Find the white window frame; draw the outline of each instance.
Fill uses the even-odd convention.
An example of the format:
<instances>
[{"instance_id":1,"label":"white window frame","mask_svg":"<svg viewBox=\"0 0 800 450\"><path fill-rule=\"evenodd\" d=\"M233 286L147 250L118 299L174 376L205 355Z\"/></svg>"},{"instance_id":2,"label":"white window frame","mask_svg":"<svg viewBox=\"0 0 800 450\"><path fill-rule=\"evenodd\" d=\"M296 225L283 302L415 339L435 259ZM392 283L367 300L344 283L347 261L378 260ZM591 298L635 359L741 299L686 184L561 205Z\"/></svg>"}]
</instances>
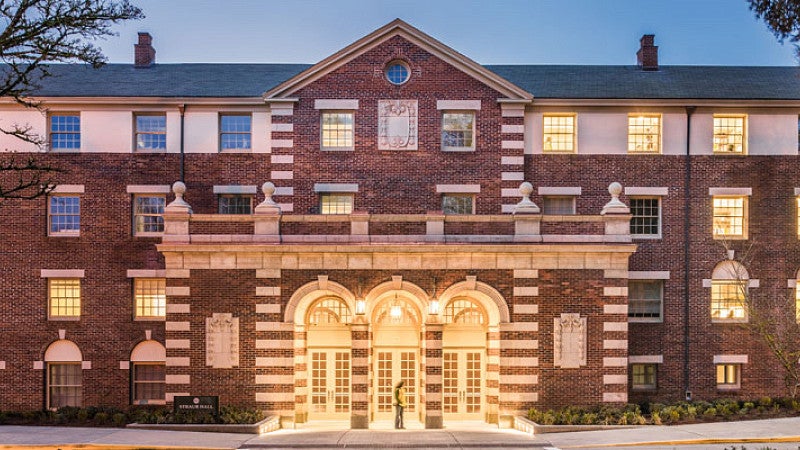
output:
<instances>
[{"instance_id":1,"label":"white window frame","mask_svg":"<svg viewBox=\"0 0 800 450\"><path fill-rule=\"evenodd\" d=\"M48 236L55 237L78 237L81 233L81 212L82 208L81 203L81 199L82 195L79 193L62 193L57 188L55 191L47 196L47 228ZM52 210L53 206L53 198L73 198L77 199L77 204L78 210L77 214L54 214ZM78 220L77 225L77 229L64 230L64 231L53 230L53 217L68 217L77 216Z\"/></svg>"},{"instance_id":2,"label":"white window frame","mask_svg":"<svg viewBox=\"0 0 800 450\"><path fill-rule=\"evenodd\" d=\"M132 216L133 224L132 222L133 235L140 237L147 237L162 236L164 233L164 214L163 209L166 208L166 194L150 193L138 193L133 195ZM160 214L150 213L143 213L138 211L138 198L159 198L163 200L162 212ZM138 231L138 224L137 217L161 217L161 231Z\"/></svg>"},{"instance_id":3,"label":"white window frame","mask_svg":"<svg viewBox=\"0 0 800 450\"><path fill-rule=\"evenodd\" d=\"M462 193L442 193L442 212L447 215L474 215L476 210L476 199L474 194ZM471 208L470 212L449 212L445 211L445 198L461 198L470 200Z\"/></svg>"},{"instance_id":4,"label":"white window frame","mask_svg":"<svg viewBox=\"0 0 800 450\"><path fill-rule=\"evenodd\" d=\"M629 154L661 154L662 132L662 117L660 114L644 113L642 114L628 114L628 146L627 150ZM644 119L657 119L657 125L649 124L656 127L655 133L651 132L647 133L647 124L637 123L635 122ZM637 146L645 143L649 146L653 146L651 150L645 149L641 149L637 150ZM655 138L648 141L648 137L655 135Z\"/></svg>"},{"instance_id":5,"label":"white window frame","mask_svg":"<svg viewBox=\"0 0 800 450\"><path fill-rule=\"evenodd\" d=\"M546 154L574 154L578 152L577 133L577 114L573 113L544 113L542 117L542 151ZM558 129L560 126L547 123L549 119L554 119L557 118L567 118L571 119L571 123L563 127L571 127L571 133L547 131L549 127ZM547 140L554 136L571 136L569 139L570 149L553 149L553 139Z\"/></svg>"},{"instance_id":6,"label":"white window frame","mask_svg":"<svg viewBox=\"0 0 800 450\"><path fill-rule=\"evenodd\" d=\"M166 279L159 277L137 277L133 279L133 293L134 301L133 308L134 320L139 321L164 321L166 317ZM160 312L160 314L139 314L146 310ZM152 295L153 288L152 283L155 283L156 292ZM145 286L145 283L150 283L150 286ZM157 302L161 304L153 305ZM144 291L147 287L147 292Z\"/></svg>"},{"instance_id":7,"label":"white window frame","mask_svg":"<svg viewBox=\"0 0 800 450\"><path fill-rule=\"evenodd\" d=\"M144 366L160 366L165 368L164 373L166 377L166 367L165 362L139 362L133 361L131 364L131 396L132 404L137 405L141 405L145 404L150 405L162 405L167 403L165 397L158 399L145 399L137 398L137 388L142 385L151 385L158 384L163 385L164 390L166 393L166 378L160 380L145 380L147 381L137 380L138 368Z\"/></svg>"},{"instance_id":8,"label":"white window frame","mask_svg":"<svg viewBox=\"0 0 800 450\"><path fill-rule=\"evenodd\" d=\"M218 148L220 153L251 152L253 147L253 114L250 112L237 112L232 111L228 112L219 112L218 117ZM248 117L250 121L250 128L248 132L240 131L226 131L222 129L223 117L228 117L230 116ZM223 135L248 135L250 138L248 147L223 148Z\"/></svg>"},{"instance_id":9,"label":"white window frame","mask_svg":"<svg viewBox=\"0 0 800 450\"><path fill-rule=\"evenodd\" d=\"M254 206L253 207L254 199L252 194L229 193L224 194L218 194L217 196L218 210L217 208L218 214L237 215L248 215L253 214ZM229 212L223 213L222 211L223 203L223 199L234 199L232 198L241 199L245 199L249 201L249 212L245 213L233 213Z\"/></svg>"},{"instance_id":10,"label":"white window frame","mask_svg":"<svg viewBox=\"0 0 800 450\"><path fill-rule=\"evenodd\" d=\"M631 237L637 239L662 239L662 200L661 196L637 195L635 196L629 196L632 217L631 220ZM653 217L651 216L639 216L633 215L633 200L656 200L658 204L657 207L657 233L653 234L645 234L633 233L634 222L633 222L635 217Z\"/></svg>"},{"instance_id":11,"label":"white window frame","mask_svg":"<svg viewBox=\"0 0 800 450\"><path fill-rule=\"evenodd\" d=\"M355 110L322 110L320 114L320 149L323 151L353 151L355 148ZM345 123L342 130L336 129L337 133L345 133L344 144L346 145L326 145L326 129L325 120L327 115L344 115L349 116L350 123L348 129ZM348 141L348 134L349 136L349 145L347 145ZM340 140L338 137L336 141ZM333 140L329 138L328 140Z\"/></svg>"},{"instance_id":12,"label":"white window frame","mask_svg":"<svg viewBox=\"0 0 800 450\"><path fill-rule=\"evenodd\" d=\"M351 214L355 208L354 203L354 194L346 192L320 192L320 206L319 210L321 215L346 215ZM327 208L324 202L335 198L349 198L349 211L341 212L330 212L330 204ZM338 206L336 206L336 211L338 211Z\"/></svg>"},{"instance_id":13,"label":"white window frame","mask_svg":"<svg viewBox=\"0 0 800 450\"><path fill-rule=\"evenodd\" d=\"M632 323L658 323L663 322L664 287L664 279L641 279L629 278L628 294L629 298L629 310L628 321ZM659 285L659 308L658 317L639 317L631 316L631 310L630 306L631 302L631 293L632 291L630 283L651 283Z\"/></svg>"},{"instance_id":14,"label":"white window frame","mask_svg":"<svg viewBox=\"0 0 800 450\"><path fill-rule=\"evenodd\" d=\"M576 207L576 201L577 197L573 195L544 195L542 198L542 213L546 215L558 215L562 216L567 215L573 215L577 214ZM545 211L546 206L549 200L554 200L559 199L567 200L567 199L571 201L571 212L565 213L555 213Z\"/></svg>"},{"instance_id":15,"label":"white window frame","mask_svg":"<svg viewBox=\"0 0 800 450\"><path fill-rule=\"evenodd\" d=\"M46 395L47 409L54 410L61 406L70 406L83 407L83 371L82 362L78 361L54 361L52 362L47 362L45 375L46 379ZM78 368L80 376L80 384L63 384L53 385L51 382L51 372L54 366L74 366ZM77 397L79 401L77 405L67 405L53 406L51 402L53 401L52 390L55 388L78 388L78 395Z\"/></svg>"},{"instance_id":16,"label":"white window frame","mask_svg":"<svg viewBox=\"0 0 800 450\"><path fill-rule=\"evenodd\" d=\"M144 153L152 152L153 153L161 153L166 152L167 146L167 117L165 112L134 112L133 117L133 148L135 152ZM139 117L162 117L164 120L164 131L139 131L138 122ZM144 135L164 136L164 147L148 148L139 148L139 137Z\"/></svg>"},{"instance_id":17,"label":"white window frame","mask_svg":"<svg viewBox=\"0 0 800 450\"><path fill-rule=\"evenodd\" d=\"M747 240L749 229L749 197L746 195L714 195L712 198L712 228L713 238L717 240ZM718 214L717 200L742 200L742 216L737 216L733 215L729 216L722 215L721 213L724 208L732 208L720 206L720 210ZM741 234L728 234L724 233L724 229L716 227L716 223L726 218L730 218L734 219L740 217L742 218Z\"/></svg>"},{"instance_id":18,"label":"white window frame","mask_svg":"<svg viewBox=\"0 0 800 450\"><path fill-rule=\"evenodd\" d=\"M80 112L72 111L57 111L49 113L47 122L48 138L48 146L51 151L64 152L79 152L83 144L82 133L82 121ZM78 126L79 128L77 132L67 131L52 131L52 121L53 117L78 117ZM55 147L53 144L53 136L63 134L78 134L78 147L74 148L66 147Z\"/></svg>"},{"instance_id":19,"label":"white window frame","mask_svg":"<svg viewBox=\"0 0 800 450\"><path fill-rule=\"evenodd\" d=\"M77 277L47 277L47 314L48 320L55 321L76 321L81 320L83 303L83 291L81 278ZM68 306L67 304L63 305L55 306L57 313L59 309L63 308L71 311L77 309L77 314L72 313L63 315L59 314L54 314L54 299L60 299L59 302L72 299L72 303L75 303L74 297L54 297L53 293L53 289L57 289L56 285L67 281L71 284L77 283L77 288L78 294L77 301L77 305ZM75 289L75 286L65 286L63 288Z\"/></svg>"},{"instance_id":20,"label":"white window frame","mask_svg":"<svg viewBox=\"0 0 800 450\"><path fill-rule=\"evenodd\" d=\"M658 388L658 368L659 364L655 363L650 363L636 362L631 364L631 386L632 390L640 391L647 390L654 390ZM645 370L645 374L642 375L648 377L647 368L652 368L652 384L636 384L637 376L635 371L638 366Z\"/></svg>"},{"instance_id":21,"label":"white window frame","mask_svg":"<svg viewBox=\"0 0 800 450\"><path fill-rule=\"evenodd\" d=\"M445 110L441 112L441 147L442 151L454 152L463 151L475 151L476 147L476 129L477 115L474 110ZM445 129L446 123L446 117L449 115L458 115L471 116L471 129L448 130ZM445 131L467 133L471 133L470 145L458 146L445 145Z\"/></svg>"},{"instance_id":22,"label":"white window frame","mask_svg":"<svg viewBox=\"0 0 800 450\"><path fill-rule=\"evenodd\" d=\"M721 155L747 155L748 127L748 116L744 114L713 114L713 131L712 150L714 154ZM734 142L730 142L729 136L740 136L739 133L731 133L727 130L741 128L741 144L736 142L740 139L734 138ZM741 121L741 126L735 125L725 125L723 122L731 120ZM736 146L741 145L741 149L737 151Z\"/></svg>"},{"instance_id":23,"label":"white window frame","mask_svg":"<svg viewBox=\"0 0 800 450\"><path fill-rule=\"evenodd\" d=\"M715 363L715 372L716 388L719 390L737 390L741 388L741 374L742 364L738 363Z\"/></svg>"}]
</instances>

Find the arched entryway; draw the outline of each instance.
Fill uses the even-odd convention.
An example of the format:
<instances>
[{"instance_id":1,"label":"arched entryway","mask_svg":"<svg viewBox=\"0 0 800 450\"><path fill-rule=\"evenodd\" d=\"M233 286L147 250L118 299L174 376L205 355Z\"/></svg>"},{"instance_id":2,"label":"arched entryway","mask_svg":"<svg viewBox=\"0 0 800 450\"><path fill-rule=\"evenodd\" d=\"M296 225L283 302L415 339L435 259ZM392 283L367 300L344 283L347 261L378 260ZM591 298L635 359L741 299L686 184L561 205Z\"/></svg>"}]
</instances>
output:
<instances>
[{"instance_id":1,"label":"arched entryway","mask_svg":"<svg viewBox=\"0 0 800 450\"><path fill-rule=\"evenodd\" d=\"M442 341L442 412L444 421L459 420L486 420L486 395L487 335L488 315L479 303L467 296L460 296L452 299L445 306L442 313L443 326Z\"/></svg>"},{"instance_id":2,"label":"arched entryway","mask_svg":"<svg viewBox=\"0 0 800 450\"><path fill-rule=\"evenodd\" d=\"M351 412L351 338L350 325L352 321L352 314L346 302L341 298L333 296L324 296L312 304L308 311L305 323L307 324L307 380L309 405L308 416L309 420L349 420Z\"/></svg>"}]
</instances>

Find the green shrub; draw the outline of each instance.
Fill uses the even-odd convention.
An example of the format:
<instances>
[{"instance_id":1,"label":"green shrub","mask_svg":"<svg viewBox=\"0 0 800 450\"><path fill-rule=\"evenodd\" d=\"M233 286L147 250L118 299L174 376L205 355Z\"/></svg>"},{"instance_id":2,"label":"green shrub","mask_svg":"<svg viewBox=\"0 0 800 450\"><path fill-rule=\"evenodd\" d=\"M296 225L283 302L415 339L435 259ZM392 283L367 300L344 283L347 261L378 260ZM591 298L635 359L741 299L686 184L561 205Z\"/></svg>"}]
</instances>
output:
<instances>
[{"instance_id":1,"label":"green shrub","mask_svg":"<svg viewBox=\"0 0 800 450\"><path fill-rule=\"evenodd\" d=\"M717 415L717 411L715 407L708 407L704 412L704 416L707 417L713 417Z\"/></svg>"}]
</instances>

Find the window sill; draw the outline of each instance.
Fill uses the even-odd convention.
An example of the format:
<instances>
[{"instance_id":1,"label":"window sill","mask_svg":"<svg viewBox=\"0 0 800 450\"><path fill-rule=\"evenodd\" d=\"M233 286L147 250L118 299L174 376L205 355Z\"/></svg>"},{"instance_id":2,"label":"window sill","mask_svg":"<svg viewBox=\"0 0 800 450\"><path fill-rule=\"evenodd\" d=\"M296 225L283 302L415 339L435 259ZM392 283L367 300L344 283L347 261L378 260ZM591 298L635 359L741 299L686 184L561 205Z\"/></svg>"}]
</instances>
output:
<instances>
[{"instance_id":1,"label":"window sill","mask_svg":"<svg viewBox=\"0 0 800 450\"><path fill-rule=\"evenodd\" d=\"M167 149L166 148L160 149L138 149L138 148L133 150L134 155L135 154L162 154L167 153Z\"/></svg>"},{"instance_id":2,"label":"window sill","mask_svg":"<svg viewBox=\"0 0 800 450\"><path fill-rule=\"evenodd\" d=\"M75 317L67 316L49 316L47 321L80 321L80 316Z\"/></svg>"},{"instance_id":3,"label":"window sill","mask_svg":"<svg viewBox=\"0 0 800 450\"><path fill-rule=\"evenodd\" d=\"M252 153L252 149L221 149L220 148L219 153L240 154L247 154Z\"/></svg>"},{"instance_id":4,"label":"window sill","mask_svg":"<svg viewBox=\"0 0 800 450\"><path fill-rule=\"evenodd\" d=\"M635 318L629 317L628 319L628 323L663 323L663 319L661 318Z\"/></svg>"},{"instance_id":5,"label":"window sill","mask_svg":"<svg viewBox=\"0 0 800 450\"><path fill-rule=\"evenodd\" d=\"M477 150L473 147L442 147L441 150L443 152L474 152Z\"/></svg>"},{"instance_id":6,"label":"window sill","mask_svg":"<svg viewBox=\"0 0 800 450\"><path fill-rule=\"evenodd\" d=\"M732 240L741 241L748 240L748 237L745 235L715 235L714 234L713 239L719 241Z\"/></svg>"},{"instance_id":7,"label":"window sill","mask_svg":"<svg viewBox=\"0 0 800 450\"><path fill-rule=\"evenodd\" d=\"M321 147L320 150L324 152L329 152L327 151L334 152L340 152L355 151L354 147Z\"/></svg>"},{"instance_id":8,"label":"window sill","mask_svg":"<svg viewBox=\"0 0 800 450\"><path fill-rule=\"evenodd\" d=\"M546 154L561 155L568 155L577 154L577 151L571 150L573 151L559 151L547 150L543 150L543 154L548 155Z\"/></svg>"},{"instance_id":9,"label":"window sill","mask_svg":"<svg viewBox=\"0 0 800 450\"><path fill-rule=\"evenodd\" d=\"M64 237L68 238L70 237L75 238L80 237L80 232L58 232L54 233L49 233L47 237L65 238Z\"/></svg>"},{"instance_id":10,"label":"window sill","mask_svg":"<svg viewBox=\"0 0 800 450\"><path fill-rule=\"evenodd\" d=\"M154 316L143 316L139 317L134 317L134 321L137 322L164 322L166 319L166 317Z\"/></svg>"},{"instance_id":11,"label":"window sill","mask_svg":"<svg viewBox=\"0 0 800 450\"><path fill-rule=\"evenodd\" d=\"M734 391L739 390L741 389L740 385L717 385L716 388L719 391Z\"/></svg>"},{"instance_id":12,"label":"window sill","mask_svg":"<svg viewBox=\"0 0 800 450\"><path fill-rule=\"evenodd\" d=\"M76 149L63 149L57 148L59 149L54 148L50 148L49 151L51 153L80 153L81 149L80 148Z\"/></svg>"},{"instance_id":13,"label":"window sill","mask_svg":"<svg viewBox=\"0 0 800 450\"><path fill-rule=\"evenodd\" d=\"M662 153L659 151L628 151L627 154L630 155L659 155Z\"/></svg>"},{"instance_id":14,"label":"window sill","mask_svg":"<svg viewBox=\"0 0 800 450\"><path fill-rule=\"evenodd\" d=\"M136 232L138 233L134 233L134 237L151 238L158 238L163 237L164 233L165 232Z\"/></svg>"},{"instance_id":15,"label":"window sill","mask_svg":"<svg viewBox=\"0 0 800 450\"><path fill-rule=\"evenodd\" d=\"M662 235L661 234L655 235L656 234L651 235L637 234L632 234L631 237L632 239L645 240L658 240L662 239Z\"/></svg>"},{"instance_id":16,"label":"window sill","mask_svg":"<svg viewBox=\"0 0 800 450\"><path fill-rule=\"evenodd\" d=\"M713 155L728 156L747 156L747 153L743 151L742 152L724 151L713 151L712 153Z\"/></svg>"},{"instance_id":17,"label":"window sill","mask_svg":"<svg viewBox=\"0 0 800 450\"><path fill-rule=\"evenodd\" d=\"M725 323L736 324L747 323L750 321L746 318L738 319L714 318L711 318L711 322L717 324L727 324Z\"/></svg>"},{"instance_id":18,"label":"window sill","mask_svg":"<svg viewBox=\"0 0 800 450\"><path fill-rule=\"evenodd\" d=\"M657 391L657 387L648 385L646 386L642 385L644 386L633 386L630 388L634 391L639 392L653 392Z\"/></svg>"}]
</instances>

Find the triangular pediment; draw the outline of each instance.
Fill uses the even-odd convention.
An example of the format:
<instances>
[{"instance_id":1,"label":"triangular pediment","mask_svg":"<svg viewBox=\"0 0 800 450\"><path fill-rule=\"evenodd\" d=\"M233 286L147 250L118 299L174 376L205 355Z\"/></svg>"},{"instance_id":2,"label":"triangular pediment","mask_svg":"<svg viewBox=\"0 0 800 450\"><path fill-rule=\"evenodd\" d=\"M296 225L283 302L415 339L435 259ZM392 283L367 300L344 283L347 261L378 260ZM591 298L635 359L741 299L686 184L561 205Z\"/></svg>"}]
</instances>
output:
<instances>
[{"instance_id":1,"label":"triangular pediment","mask_svg":"<svg viewBox=\"0 0 800 450\"><path fill-rule=\"evenodd\" d=\"M396 19L330 56L265 93L264 97L266 101L291 98L294 93L337 69L370 50L397 36L401 37L437 57L473 78L495 90L510 100L532 100L533 95L451 48L400 19Z\"/></svg>"}]
</instances>

